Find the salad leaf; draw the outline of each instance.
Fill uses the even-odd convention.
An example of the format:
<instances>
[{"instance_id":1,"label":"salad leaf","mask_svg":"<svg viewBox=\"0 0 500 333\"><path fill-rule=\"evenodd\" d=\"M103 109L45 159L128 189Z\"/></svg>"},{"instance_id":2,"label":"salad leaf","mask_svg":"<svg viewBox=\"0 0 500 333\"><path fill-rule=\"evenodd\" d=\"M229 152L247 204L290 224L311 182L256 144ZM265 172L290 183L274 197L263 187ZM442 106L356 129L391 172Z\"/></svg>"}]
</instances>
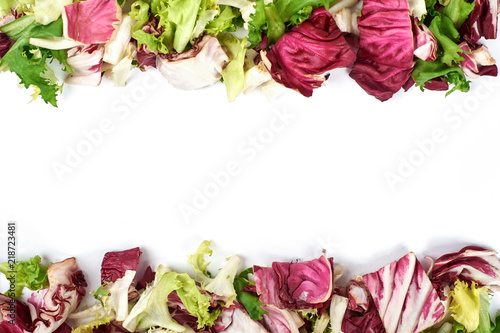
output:
<instances>
[{"instance_id":1,"label":"salad leaf","mask_svg":"<svg viewBox=\"0 0 500 333\"><path fill-rule=\"evenodd\" d=\"M222 77L226 88L228 101L234 101L238 95L242 92L245 82L245 74L244 67L246 48L248 43L246 38L240 39L229 33L223 33L218 36L218 39L231 60L222 71Z\"/></svg>"},{"instance_id":2,"label":"salad leaf","mask_svg":"<svg viewBox=\"0 0 500 333\"><path fill-rule=\"evenodd\" d=\"M147 287L123 323L123 327L132 332L135 331L145 330L156 326L176 332L182 332L186 329L174 320L170 314L167 302L170 294L175 291L188 312L197 317L198 324L198 328L204 327L205 325L212 326L220 313L220 309L210 312L210 297L200 292L196 285L195 281L186 274L180 274L163 268L159 268L156 274L155 280L153 284Z\"/></svg>"},{"instance_id":3,"label":"salad leaf","mask_svg":"<svg viewBox=\"0 0 500 333\"><path fill-rule=\"evenodd\" d=\"M192 37L195 26L198 19L198 14L203 0L155 0L151 2L152 12L158 15L159 19L159 26L165 29L168 37L166 45L170 46L170 43L174 50L179 53L183 52L190 41Z\"/></svg>"},{"instance_id":4,"label":"salad leaf","mask_svg":"<svg viewBox=\"0 0 500 333\"><path fill-rule=\"evenodd\" d=\"M359 276L355 276L348 281L346 288L346 292L348 300L347 310L346 310L343 318L341 327L343 332L362 333L386 333L383 323L373 299L363 279ZM332 315L332 319L337 318Z\"/></svg>"},{"instance_id":5,"label":"salad leaf","mask_svg":"<svg viewBox=\"0 0 500 333\"><path fill-rule=\"evenodd\" d=\"M0 293L0 331L8 333L23 333L33 331L32 321L30 315L30 310L28 306L23 302L14 298L12 298Z\"/></svg>"},{"instance_id":6,"label":"salad leaf","mask_svg":"<svg viewBox=\"0 0 500 333\"><path fill-rule=\"evenodd\" d=\"M230 60L222 48L217 38L206 35L197 41L191 49L182 53L176 53L158 56L156 60L156 64L159 71L167 80L169 83L178 88L186 90L198 89L218 82L222 76L222 71L224 67Z\"/></svg>"},{"instance_id":7,"label":"salad leaf","mask_svg":"<svg viewBox=\"0 0 500 333\"><path fill-rule=\"evenodd\" d=\"M220 8L220 13L212 20L206 25L204 32L209 35L216 36L221 32L225 31L230 32L235 31L239 23L238 19L241 17L237 10L229 6L222 5Z\"/></svg>"},{"instance_id":8,"label":"salad leaf","mask_svg":"<svg viewBox=\"0 0 500 333\"><path fill-rule=\"evenodd\" d=\"M415 81L417 86L423 91L426 83L436 78L444 78L448 83L453 85L453 88L446 93L446 96L456 90L467 92L469 89L469 82L466 78L462 69L458 66L448 66L440 61L439 60L433 61L424 61L417 58L415 68L411 75Z\"/></svg>"},{"instance_id":9,"label":"salad leaf","mask_svg":"<svg viewBox=\"0 0 500 333\"><path fill-rule=\"evenodd\" d=\"M498 12L499 10L498 2L494 0L474 0L474 8L469 18L462 27L462 31L465 39L472 44L477 42L482 36L486 39L497 39Z\"/></svg>"},{"instance_id":10,"label":"salad leaf","mask_svg":"<svg viewBox=\"0 0 500 333\"><path fill-rule=\"evenodd\" d=\"M310 97L314 89L320 87L326 79L321 75L330 70L341 67L346 67L354 62L355 56L330 13L320 6L313 13L310 18L298 26L293 28L282 37L271 49L266 55L270 63L268 70L275 81L299 92L306 97Z\"/></svg>"},{"instance_id":11,"label":"salad leaf","mask_svg":"<svg viewBox=\"0 0 500 333\"><path fill-rule=\"evenodd\" d=\"M443 8L442 14L449 18L453 22L453 26L458 30L467 19L474 8L476 4L467 2L464 0L450 0L448 4Z\"/></svg>"},{"instance_id":12,"label":"salad leaf","mask_svg":"<svg viewBox=\"0 0 500 333\"><path fill-rule=\"evenodd\" d=\"M431 282L414 253L410 252L402 258L387 265L376 272L363 275L363 279L374 300L377 309L388 333L399 332L419 332L432 326L445 317L445 309L438 295ZM427 309L433 309L431 312Z\"/></svg>"},{"instance_id":13,"label":"salad leaf","mask_svg":"<svg viewBox=\"0 0 500 333\"><path fill-rule=\"evenodd\" d=\"M299 329L304 325L304 321L296 311L291 311L287 309L280 309L274 306L270 305L266 305L264 308L268 314L264 314L263 319L261 322L266 329L270 332L281 332L292 333L299 332ZM312 333L320 333L319 331L315 331ZM328 321L325 322L328 324Z\"/></svg>"},{"instance_id":14,"label":"salad leaf","mask_svg":"<svg viewBox=\"0 0 500 333\"><path fill-rule=\"evenodd\" d=\"M14 0L0 0L0 18L5 16L9 13L10 13Z\"/></svg>"},{"instance_id":15,"label":"salad leaf","mask_svg":"<svg viewBox=\"0 0 500 333\"><path fill-rule=\"evenodd\" d=\"M127 270L123 276L110 283L106 284L102 288L107 291L107 295L101 295L100 299L107 313L115 312L115 319L120 322L124 320L128 316L129 310L129 290L132 285L134 279L136 274L136 270Z\"/></svg>"},{"instance_id":16,"label":"salad leaf","mask_svg":"<svg viewBox=\"0 0 500 333\"><path fill-rule=\"evenodd\" d=\"M105 50L104 46L101 44L92 44L83 47L79 46L72 48L67 51L67 63L72 69L73 73L67 76L64 83L73 84L93 86L98 86L101 82L102 76L101 71L101 67Z\"/></svg>"},{"instance_id":17,"label":"salad leaf","mask_svg":"<svg viewBox=\"0 0 500 333\"><path fill-rule=\"evenodd\" d=\"M459 46L456 42L460 36L458 32L455 28L451 19L444 15L439 15L433 19L429 28L432 33L438 41L439 44L442 48L443 53L440 58L443 63L449 66L452 66L460 61L464 60L460 53L465 52Z\"/></svg>"},{"instance_id":18,"label":"salad leaf","mask_svg":"<svg viewBox=\"0 0 500 333\"><path fill-rule=\"evenodd\" d=\"M131 32L134 32L141 29L147 22L149 19L150 13L149 15L150 8L149 4L143 1L136 1L131 5L131 9L129 13L129 16L135 21L131 28Z\"/></svg>"},{"instance_id":19,"label":"salad leaf","mask_svg":"<svg viewBox=\"0 0 500 333\"><path fill-rule=\"evenodd\" d=\"M105 43L112 39L122 18L122 10L116 0L87 0L80 2L75 2L64 7L62 15L64 28L64 37L70 39L77 41L83 44L94 44Z\"/></svg>"},{"instance_id":20,"label":"salad leaf","mask_svg":"<svg viewBox=\"0 0 500 333\"><path fill-rule=\"evenodd\" d=\"M463 248L458 252L446 254L438 258L435 263L432 272L432 277L433 283L440 284L452 284L457 280L477 283L480 287L484 286L490 290L500 290L500 261L496 255L496 251L489 250L475 246L468 246Z\"/></svg>"},{"instance_id":21,"label":"salad leaf","mask_svg":"<svg viewBox=\"0 0 500 333\"><path fill-rule=\"evenodd\" d=\"M35 47L28 42L31 37L39 38L48 37L62 37L62 20L60 19L47 25L43 25L38 23L33 23L34 18L28 16L24 16L4 26L0 26L0 31L4 32L16 41L0 61L0 65L5 64L9 65L9 70L17 74L26 89L33 85L35 89L35 99L39 93L45 102L57 106L56 96L60 93L63 85L59 85L53 71L47 64L47 60L51 58L60 57L60 54L51 50Z\"/></svg>"},{"instance_id":22,"label":"salad leaf","mask_svg":"<svg viewBox=\"0 0 500 333\"><path fill-rule=\"evenodd\" d=\"M48 288L47 267L40 264L42 258L38 255L33 257L28 261L18 261L13 265L7 262L0 264L0 272L4 274L15 286L13 295L8 295L14 298L17 298L22 295L23 288L25 287L31 290L38 290ZM16 273L10 273L14 271Z\"/></svg>"},{"instance_id":23,"label":"salad leaf","mask_svg":"<svg viewBox=\"0 0 500 333\"><path fill-rule=\"evenodd\" d=\"M362 6L361 15L358 19L358 25L360 32L359 49L355 63L349 75L369 94L382 101L388 100L405 85L409 78L414 65L414 46L411 21L409 15L409 8L407 0L399 0L390 2L378 0L365 0Z\"/></svg>"},{"instance_id":24,"label":"salad leaf","mask_svg":"<svg viewBox=\"0 0 500 333\"><path fill-rule=\"evenodd\" d=\"M142 254L139 247L134 248L122 251L108 252L104 255L101 266L101 284L108 282L114 282L118 279L123 278L126 274L127 271L136 271L139 264L140 258Z\"/></svg>"},{"instance_id":25,"label":"salad leaf","mask_svg":"<svg viewBox=\"0 0 500 333\"><path fill-rule=\"evenodd\" d=\"M233 256L228 259L225 265L215 278L211 278L211 274L207 271L207 267L210 263L205 263L205 255L212 256L212 251L210 247L210 241L203 241L197 249L196 253L190 256L188 261L195 273L195 281L201 284L202 289L222 297L226 301L225 305L227 306L231 305L236 298L236 292L233 284L235 276L239 267L240 260L238 256Z\"/></svg>"},{"instance_id":26,"label":"salad leaf","mask_svg":"<svg viewBox=\"0 0 500 333\"><path fill-rule=\"evenodd\" d=\"M499 313L496 317L494 324L492 328L492 333L500 333L500 315Z\"/></svg>"},{"instance_id":27,"label":"salad leaf","mask_svg":"<svg viewBox=\"0 0 500 333\"><path fill-rule=\"evenodd\" d=\"M248 38L251 48L256 47L262 40L263 33L267 38L267 45L273 45L285 34L286 28L298 25L309 18L313 10L318 7L323 6L327 9L331 1L327 0L278 0L265 4L264 0L256 0L254 5L255 9L254 13L250 15L251 20L248 25L249 27Z\"/></svg>"},{"instance_id":28,"label":"salad leaf","mask_svg":"<svg viewBox=\"0 0 500 333\"><path fill-rule=\"evenodd\" d=\"M9 38L5 33L1 32L0 33L0 59L7 53L14 41Z\"/></svg>"},{"instance_id":29,"label":"salad leaf","mask_svg":"<svg viewBox=\"0 0 500 333\"><path fill-rule=\"evenodd\" d=\"M464 326L467 332L486 333L491 332L491 327L489 313L489 297L487 289L484 287L477 288L477 284L473 283L469 284L463 281L457 280L451 293L451 299L450 309L452 317L458 322Z\"/></svg>"},{"instance_id":30,"label":"salad leaf","mask_svg":"<svg viewBox=\"0 0 500 333\"><path fill-rule=\"evenodd\" d=\"M64 5L65 6L69 5L74 1L70 0L35 0L35 6L33 7L35 18L37 23L40 23L46 25L57 20L61 16Z\"/></svg>"},{"instance_id":31,"label":"salad leaf","mask_svg":"<svg viewBox=\"0 0 500 333\"><path fill-rule=\"evenodd\" d=\"M77 308L85 293L86 282L82 272L78 268L75 258L68 258L63 261L51 264L47 271L49 287L31 295L28 301L31 305L36 316L33 321L35 328L34 332L54 332L60 327L66 325L65 322L70 314Z\"/></svg>"},{"instance_id":32,"label":"salad leaf","mask_svg":"<svg viewBox=\"0 0 500 333\"><path fill-rule=\"evenodd\" d=\"M250 281L248 280L248 276L253 273L253 268L251 267L243 271L235 277L234 284L235 289L237 294L237 301L244 306L253 320L260 320L264 317L262 316L267 313L263 308L263 304L255 292L251 292L245 289L251 285Z\"/></svg>"},{"instance_id":33,"label":"salad leaf","mask_svg":"<svg viewBox=\"0 0 500 333\"><path fill-rule=\"evenodd\" d=\"M304 262L297 263L279 262L273 262L272 267L264 267L255 265L253 268L255 277L257 294L259 294L261 302L282 309L301 310L299 309L319 308L331 297L333 289L333 259L322 256L320 258Z\"/></svg>"},{"instance_id":34,"label":"salad leaf","mask_svg":"<svg viewBox=\"0 0 500 333\"><path fill-rule=\"evenodd\" d=\"M280 16L284 22L290 22L290 20L295 14L303 18L310 16L305 15L307 12L312 13L312 9L318 7L322 6L328 9L330 2L334 2L329 0L302 0L298 1L294 0L275 0L276 8L280 14ZM292 20L298 23L301 21L296 18Z\"/></svg>"},{"instance_id":35,"label":"salad leaf","mask_svg":"<svg viewBox=\"0 0 500 333\"><path fill-rule=\"evenodd\" d=\"M110 323L113 318L112 316L108 316L100 318L96 316L96 318L92 321L86 324L81 325L72 330L71 333L93 333L95 329L102 325L106 325L106 324Z\"/></svg>"}]
</instances>

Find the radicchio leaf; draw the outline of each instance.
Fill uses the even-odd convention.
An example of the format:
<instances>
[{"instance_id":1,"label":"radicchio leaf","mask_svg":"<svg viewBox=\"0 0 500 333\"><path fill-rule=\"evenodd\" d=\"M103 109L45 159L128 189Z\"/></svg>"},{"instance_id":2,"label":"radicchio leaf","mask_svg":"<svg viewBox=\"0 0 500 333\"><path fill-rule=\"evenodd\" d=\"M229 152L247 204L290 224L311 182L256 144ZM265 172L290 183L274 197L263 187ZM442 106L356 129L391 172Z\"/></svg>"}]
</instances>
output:
<instances>
[{"instance_id":1,"label":"radicchio leaf","mask_svg":"<svg viewBox=\"0 0 500 333\"><path fill-rule=\"evenodd\" d=\"M446 254L437 259L432 270L432 282L438 285L443 283L452 284L457 280L477 283L480 287L484 286L491 290L500 291L500 260L496 257L497 252L479 247L475 246L468 246L455 253Z\"/></svg>"},{"instance_id":2,"label":"radicchio leaf","mask_svg":"<svg viewBox=\"0 0 500 333\"><path fill-rule=\"evenodd\" d=\"M73 71L73 74L68 75L65 80L65 83L72 84L94 86L98 86L101 82L102 77L101 68L103 61L103 57L105 50L103 45L93 44L94 45L79 46L72 48L67 51L67 62Z\"/></svg>"},{"instance_id":3,"label":"radicchio leaf","mask_svg":"<svg viewBox=\"0 0 500 333\"><path fill-rule=\"evenodd\" d=\"M230 320L232 322L222 331L216 331L214 332L227 333L239 333L243 332L248 333L269 333L262 324L257 321L251 319L247 312L240 306L235 306L233 310L229 313L227 315L231 314L231 318L225 318L226 321Z\"/></svg>"},{"instance_id":4,"label":"radicchio leaf","mask_svg":"<svg viewBox=\"0 0 500 333\"><path fill-rule=\"evenodd\" d=\"M413 54L414 48L413 44L412 25L410 20L408 2L404 0L387 1L379 0L365 0L363 4L361 15L358 19L358 25L360 32L360 46L357 57L350 75L367 93L382 101L390 99L396 92L400 90L407 81L413 68Z\"/></svg>"},{"instance_id":5,"label":"radicchio leaf","mask_svg":"<svg viewBox=\"0 0 500 333\"><path fill-rule=\"evenodd\" d=\"M7 53L11 46L12 46L13 42L5 33L1 32L0 33L0 59Z\"/></svg>"},{"instance_id":6,"label":"radicchio leaf","mask_svg":"<svg viewBox=\"0 0 500 333\"><path fill-rule=\"evenodd\" d=\"M156 64L159 71L166 78L169 83L178 88L186 90L199 89L214 84L219 81L222 76L222 69L230 60L222 48L217 38L205 35L202 39L195 43L191 49L182 53L174 53L158 56Z\"/></svg>"},{"instance_id":7,"label":"radicchio leaf","mask_svg":"<svg viewBox=\"0 0 500 333\"><path fill-rule=\"evenodd\" d=\"M32 332L33 330L32 322L30 316L30 312L28 306L22 302L16 299L0 294L0 331L3 333L17 333Z\"/></svg>"},{"instance_id":8,"label":"radicchio leaf","mask_svg":"<svg viewBox=\"0 0 500 333\"><path fill-rule=\"evenodd\" d=\"M303 326L304 322L300 316L296 312L284 309L285 310L279 309L273 306L265 306L264 309L267 313L263 315L263 319L261 322L267 330L271 333L299 333L299 328Z\"/></svg>"},{"instance_id":9,"label":"radicchio leaf","mask_svg":"<svg viewBox=\"0 0 500 333\"><path fill-rule=\"evenodd\" d=\"M495 64L495 60L491 56L488 50L485 46L480 44L473 50L467 42L464 42L459 45L465 52L460 55L465 59L459 63L466 76L472 78L477 78L483 75L497 76L498 72L498 68Z\"/></svg>"},{"instance_id":10,"label":"radicchio leaf","mask_svg":"<svg viewBox=\"0 0 500 333\"><path fill-rule=\"evenodd\" d=\"M363 279L372 296L387 333L401 332L420 332L432 326L441 320L445 314L445 310L438 295L425 271L413 253L411 252L402 258L387 265L376 272L363 275Z\"/></svg>"},{"instance_id":11,"label":"radicchio leaf","mask_svg":"<svg viewBox=\"0 0 500 333\"><path fill-rule=\"evenodd\" d=\"M468 42L475 43L482 37L486 39L496 39L497 35L498 7L498 0L474 0L474 7L467 22L462 27L462 33L461 33Z\"/></svg>"},{"instance_id":12,"label":"radicchio leaf","mask_svg":"<svg viewBox=\"0 0 500 333\"><path fill-rule=\"evenodd\" d=\"M273 262L271 267L254 266L254 272L257 292L261 300L264 304L276 306L277 308L293 310L315 308L321 308L326 301L331 297L333 286L333 259L323 256L317 259L299 263Z\"/></svg>"},{"instance_id":13,"label":"radicchio leaf","mask_svg":"<svg viewBox=\"0 0 500 333\"><path fill-rule=\"evenodd\" d=\"M382 321L375 306L373 299L369 291L361 277L356 276L349 281L346 288L346 292L348 299L348 306L342 322L342 331L352 333L384 333L386 332Z\"/></svg>"},{"instance_id":14,"label":"radicchio leaf","mask_svg":"<svg viewBox=\"0 0 500 333\"><path fill-rule=\"evenodd\" d=\"M312 96L313 89L321 86L326 78L320 75L335 68L348 66L354 61L355 57L332 16L324 7L317 7L308 19L282 36L266 55L270 63L268 69L274 80L291 89L296 90L306 97Z\"/></svg>"},{"instance_id":15,"label":"radicchio leaf","mask_svg":"<svg viewBox=\"0 0 500 333\"><path fill-rule=\"evenodd\" d=\"M418 24L417 20L414 19L412 24L413 30L415 50L414 51L414 55L420 59L424 61L433 61L437 59L438 44L436 39L431 32L428 27L424 24Z\"/></svg>"},{"instance_id":16,"label":"radicchio leaf","mask_svg":"<svg viewBox=\"0 0 500 333\"><path fill-rule=\"evenodd\" d=\"M38 293L33 293L28 301L32 317L34 318L33 323L35 327L34 333L46 333L53 332L65 322L71 312L75 310L85 294L84 288L87 284L81 271L78 270L75 258L68 258L66 260L50 265L47 271L49 284L49 288L43 290Z\"/></svg>"},{"instance_id":17,"label":"radicchio leaf","mask_svg":"<svg viewBox=\"0 0 500 333\"><path fill-rule=\"evenodd\" d=\"M112 39L121 21L122 11L116 0L85 0L87 1L75 2L64 7L62 15L63 19L63 29L64 37L77 41L83 44L94 44L105 43Z\"/></svg>"},{"instance_id":18,"label":"radicchio leaf","mask_svg":"<svg viewBox=\"0 0 500 333\"><path fill-rule=\"evenodd\" d=\"M104 256L101 266L101 284L108 282L115 282L117 279L122 278L127 270L136 271L139 264L140 257L142 253L138 247L127 250L114 252L107 252Z\"/></svg>"}]
</instances>

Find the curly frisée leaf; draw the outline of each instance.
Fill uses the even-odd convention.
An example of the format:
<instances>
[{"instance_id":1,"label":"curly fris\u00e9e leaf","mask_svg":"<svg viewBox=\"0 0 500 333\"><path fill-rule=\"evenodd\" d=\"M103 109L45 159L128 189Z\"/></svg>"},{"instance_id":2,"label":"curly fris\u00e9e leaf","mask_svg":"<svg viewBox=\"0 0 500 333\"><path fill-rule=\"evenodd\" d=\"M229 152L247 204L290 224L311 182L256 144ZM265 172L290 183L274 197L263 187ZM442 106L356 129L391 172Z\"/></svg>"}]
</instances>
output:
<instances>
[{"instance_id":1,"label":"curly fris\u00e9e leaf","mask_svg":"<svg viewBox=\"0 0 500 333\"><path fill-rule=\"evenodd\" d=\"M452 300L450 306L451 315L455 320L464 326L467 332L472 332L483 333L490 332L489 303L489 295L486 287L478 288L475 283L468 284L467 282L457 280L451 293Z\"/></svg>"},{"instance_id":2,"label":"curly fris\u00e9e leaf","mask_svg":"<svg viewBox=\"0 0 500 333\"><path fill-rule=\"evenodd\" d=\"M220 309L210 312L210 297L200 292L197 287L195 281L191 278L186 273L182 274L165 270L161 271L159 270L156 275L154 283L145 290L123 323L123 327L131 332L145 330L155 327L159 327L176 332L183 332L185 327L176 322L172 317L167 303L168 297L172 292L176 292L188 312L197 317L198 329L207 325L212 326L220 313Z\"/></svg>"},{"instance_id":3,"label":"curly fris\u00e9e leaf","mask_svg":"<svg viewBox=\"0 0 500 333\"><path fill-rule=\"evenodd\" d=\"M47 271L47 267L40 264L41 260L41 256L34 256L28 261L17 261L13 269L7 262L0 264L0 271L8 277L10 276L9 271L16 271L15 280L15 285L13 298L18 298L22 293L22 289L25 287L31 290L40 290L48 287Z\"/></svg>"},{"instance_id":4,"label":"curly fris\u00e9e leaf","mask_svg":"<svg viewBox=\"0 0 500 333\"><path fill-rule=\"evenodd\" d=\"M0 67L4 64L8 65L10 71L16 73L21 80L21 84L26 88L33 86L45 102L57 106L56 96L60 93L63 85L59 85L51 68L47 64L48 59L55 58L54 51L33 46L29 42L30 38L58 37L62 37L62 21L59 19L47 25L43 25L38 23L33 23L34 19L30 16L22 16L22 17L4 26L0 26L0 31L4 32L12 38L17 40L5 55L0 59ZM17 27L14 29L10 28Z\"/></svg>"},{"instance_id":5,"label":"curly fris\u00e9e leaf","mask_svg":"<svg viewBox=\"0 0 500 333\"><path fill-rule=\"evenodd\" d=\"M210 278L211 274L207 271L207 267L210 263L206 263L204 257L206 255L211 255L212 251L210 247L210 241L203 241L194 255L190 256L188 261L195 273L195 281L201 284L202 289L222 297L225 302L225 306L230 306L236 298L237 295L234 286L234 280L239 267L240 261L239 256L233 256L227 259L227 261L225 265L215 278Z\"/></svg>"}]
</instances>

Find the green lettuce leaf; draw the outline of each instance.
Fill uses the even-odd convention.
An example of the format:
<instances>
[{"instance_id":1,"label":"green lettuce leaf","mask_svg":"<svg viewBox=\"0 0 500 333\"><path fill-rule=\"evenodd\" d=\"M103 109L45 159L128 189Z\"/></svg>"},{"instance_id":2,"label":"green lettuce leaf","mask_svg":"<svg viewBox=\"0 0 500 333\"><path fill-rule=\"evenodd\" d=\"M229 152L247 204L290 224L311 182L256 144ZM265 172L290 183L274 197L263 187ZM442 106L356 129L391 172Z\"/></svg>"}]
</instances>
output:
<instances>
[{"instance_id":1,"label":"green lettuce leaf","mask_svg":"<svg viewBox=\"0 0 500 333\"><path fill-rule=\"evenodd\" d=\"M239 23L239 18L241 18L241 15L237 9L228 6L220 5L220 13L211 21L206 25L205 29L205 33L213 36L217 36L221 32L231 32L236 30L236 27Z\"/></svg>"},{"instance_id":2,"label":"green lettuce leaf","mask_svg":"<svg viewBox=\"0 0 500 333\"><path fill-rule=\"evenodd\" d=\"M21 80L20 83L26 88L33 87L35 90L34 100L39 94L45 102L57 107L57 95L61 92L62 86L58 84L57 79L53 71L47 64L47 59L62 58L60 52L36 47L29 43L29 38L62 37L62 20L61 18L47 25L43 25L38 23L33 23L34 18L30 18L30 16L24 16L4 26L0 27L0 31L4 32L12 38L17 40L0 61L0 67L4 64L8 65L10 71L16 73Z\"/></svg>"},{"instance_id":3,"label":"green lettuce leaf","mask_svg":"<svg viewBox=\"0 0 500 333\"><path fill-rule=\"evenodd\" d=\"M317 8L315 7L323 6L328 9L329 5L332 1L328 0L299 0L301 1L293 0L275 0L274 2L279 13L281 17L284 22L289 22L292 16L302 11L308 12L306 11L312 12L312 8ZM304 12L299 15L303 16Z\"/></svg>"},{"instance_id":4,"label":"green lettuce leaf","mask_svg":"<svg viewBox=\"0 0 500 333\"><path fill-rule=\"evenodd\" d=\"M475 2L469 3L464 0L451 0L444 8L442 13L446 16L452 21L455 28L458 30L467 19L474 8Z\"/></svg>"},{"instance_id":5,"label":"green lettuce leaf","mask_svg":"<svg viewBox=\"0 0 500 333\"><path fill-rule=\"evenodd\" d=\"M9 281L14 281L14 292L12 295L11 290L5 294L11 297L16 298L21 297L23 288L25 287L33 291L48 288L47 267L40 264L41 260L41 256L34 256L28 261L18 261L12 266L7 262L0 264L0 272L6 275Z\"/></svg>"},{"instance_id":6,"label":"green lettuce leaf","mask_svg":"<svg viewBox=\"0 0 500 333\"><path fill-rule=\"evenodd\" d=\"M417 59L414 69L411 75L415 81L417 86L422 90L424 90L424 84L434 78L443 77L448 83L453 85L453 88L445 94L448 95L456 90L466 92L469 90L469 84L462 69L456 65L451 67L444 64L439 60L433 61L424 61L420 59Z\"/></svg>"},{"instance_id":7,"label":"green lettuce leaf","mask_svg":"<svg viewBox=\"0 0 500 333\"><path fill-rule=\"evenodd\" d=\"M263 319L263 315L269 313L262 308L263 303L259 299L258 295L254 293L246 291L241 291L246 287L252 285L247 275L253 274L253 268L251 267L241 272L238 276L236 276L234 281L234 285L237 295L237 301L245 307L250 316L254 320L259 320Z\"/></svg>"},{"instance_id":8,"label":"green lettuce leaf","mask_svg":"<svg viewBox=\"0 0 500 333\"><path fill-rule=\"evenodd\" d=\"M491 332L494 333L500 333L500 315L499 313L496 317L494 325Z\"/></svg>"},{"instance_id":9,"label":"green lettuce leaf","mask_svg":"<svg viewBox=\"0 0 500 333\"><path fill-rule=\"evenodd\" d=\"M265 5L263 0L256 0L254 5L255 9L254 13L250 15L251 20L248 24L249 29L248 34L248 39L251 44L250 47L253 48L257 46L261 42L262 38L262 31L267 30L266 23L266 18Z\"/></svg>"},{"instance_id":10,"label":"green lettuce leaf","mask_svg":"<svg viewBox=\"0 0 500 333\"><path fill-rule=\"evenodd\" d=\"M190 41L198 18L198 15L202 1L200 0L159 0L155 1L152 1L151 5L153 13L157 14L160 20L159 25L168 31L173 33L173 37L172 41L168 41L168 44L172 43L173 49L179 53L183 52Z\"/></svg>"},{"instance_id":11,"label":"green lettuce leaf","mask_svg":"<svg viewBox=\"0 0 500 333\"><path fill-rule=\"evenodd\" d=\"M442 54L440 58L442 62L449 66L452 66L457 63L465 59L459 54L464 52L457 43L460 36L453 24L453 21L444 15L439 15L434 18L430 24L429 29L437 40L442 49Z\"/></svg>"},{"instance_id":12,"label":"green lettuce leaf","mask_svg":"<svg viewBox=\"0 0 500 333\"><path fill-rule=\"evenodd\" d=\"M257 0L255 4L255 13L249 16L253 19L249 23L249 30L248 39L251 43L250 47L255 47L262 41L262 33L265 32L268 39L268 45L271 45L277 42L286 31L285 21L282 18L282 13L278 11L278 10L273 2L266 5L263 0Z\"/></svg>"},{"instance_id":13,"label":"green lettuce leaf","mask_svg":"<svg viewBox=\"0 0 500 333\"><path fill-rule=\"evenodd\" d=\"M130 17L135 20L135 23L132 25L131 32L141 29L144 25L149 19L149 15L150 8L149 4L143 1L136 1L131 5L131 9L129 13Z\"/></svg>"},{"instance_id":14,"label":"green lettuce leaf","mask_svg":"<svg viewBox=\"0 0 500 333\"><path fill-rule=\"evenodd\" d=\"M246 38L241 40L228 33L225 33L218 36L218 39L224 49L231 60L229 64L222 70L222 75L226 88L228 101L234 101L244 88L245 75L244 66L246 49L248 42Z\"/></svg>"},{"instance_id":15,"label":"green lettuce leaf","mask_svg":"<svg viewBox=\"0 0 500 333\"><path fill-rule=\"evenodd\" d=\"M256 11L250 17L248 38L251 48L255 47L261 42L263 33L265 33L268 39L268 45L275 44L287 30L287 29L297 25L309 18L313 10L321 5L328 9L331 0L276 0L266 5L263 0L257 0L254 6Z\"/></svg>"},{"instance_id":16,"label":"green lettuce leaf","mask_svg":"<svg viewBox=\"0 0 500 333\"><path fill-rule=\"evenodd\" d=\"M10 13L14 1L12 0L0 0L0 17L3 17Z\"/></svg>"}]
</instances>

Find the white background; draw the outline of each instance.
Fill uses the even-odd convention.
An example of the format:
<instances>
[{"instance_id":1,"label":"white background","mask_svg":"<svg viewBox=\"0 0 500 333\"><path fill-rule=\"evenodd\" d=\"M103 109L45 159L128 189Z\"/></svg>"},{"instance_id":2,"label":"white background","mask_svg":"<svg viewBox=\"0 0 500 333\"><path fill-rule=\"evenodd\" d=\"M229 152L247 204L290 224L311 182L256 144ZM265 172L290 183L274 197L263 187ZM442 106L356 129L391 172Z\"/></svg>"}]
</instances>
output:
<instances>
[{"instance_id":1,"label":"white background","mask_svg":"<svg viewBox=\"0 0 500 333\"><path fill-rule=\"evenodd\" d=\"M9 73L0 74L0 214L1 242L5 245L7 221L17 221L17 259L26 259L35 254L42 255L45 263L75 256L90 282L89 291L98 286L101 259L105 252L141 246L144 263L168 265L177 270L190 272L186 259L204 238L213 240L213 271L220 267L225 257L236 254L244 258L242 268L255 264L268 265L274 260L285 261L318 257L323 249L346 269L346 277L371 272L411 251L421 259L426 255L436 257L470 244L478 245L499 250L500 186L500 116L498 112L499 78L482 78L472 81L470 93L421 92L416 88L382 103L362 91L343 70L335 70L327 82L308 99L291 91L270 102L261 91L254 91L232 103L227 102L222 83L197 91L178 91L152 73L134 71L126 88L113 88L107 80L98 88L66 86L56 109L39 101L29 103L29 91L17 88L17 78ZM213 181L210 175L226 169L228 163L237 163L239 173L229 177L228 183L187 221L179 211L183 205L193 206L197 191L202 191ZM97 137L88 154L59 176L54 165L67 165L68 152L89 144L85 133L96 133L104 121L109 132ZM499 41L489 41L492 56L500 57ZM387 180L388 173L401 176L392 188ZM252 139L260 135L266 141L251 149ZM277 114L289 114L287 125L278 121ZM440 142L428 143L437 134ZM410 167L403 160L417 162Z\"/></svg>"}]
</instances>

